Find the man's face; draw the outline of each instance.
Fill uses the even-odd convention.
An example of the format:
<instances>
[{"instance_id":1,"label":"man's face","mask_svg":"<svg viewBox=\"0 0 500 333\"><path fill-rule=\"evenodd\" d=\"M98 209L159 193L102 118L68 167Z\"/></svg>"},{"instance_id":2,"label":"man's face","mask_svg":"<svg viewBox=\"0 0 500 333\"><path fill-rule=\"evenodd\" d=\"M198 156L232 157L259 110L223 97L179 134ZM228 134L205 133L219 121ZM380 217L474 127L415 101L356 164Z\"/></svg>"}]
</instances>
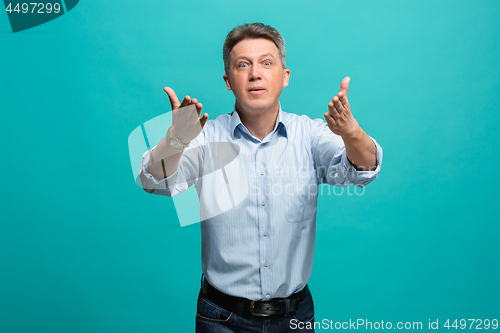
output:
<instances>
[{"instance_id":1,"label":"man's face","mask_svg":"<svg viewBox=\"0 0 500 333\"><path fill-rule=\"evenodd\" d=\"M288 82L290 73L289 69L283 69L279 56L278 50L275 44L270 40L258 38L260 39L248 39L238 42L233 48L230 54L230 58L229 75L224 74L223 77L226 83L228 90L232 90L236 100L236 106L239 111L248 112L256 112L277 111L279 97L283 88L288 86Z\"/></svg>"}]
</instances>

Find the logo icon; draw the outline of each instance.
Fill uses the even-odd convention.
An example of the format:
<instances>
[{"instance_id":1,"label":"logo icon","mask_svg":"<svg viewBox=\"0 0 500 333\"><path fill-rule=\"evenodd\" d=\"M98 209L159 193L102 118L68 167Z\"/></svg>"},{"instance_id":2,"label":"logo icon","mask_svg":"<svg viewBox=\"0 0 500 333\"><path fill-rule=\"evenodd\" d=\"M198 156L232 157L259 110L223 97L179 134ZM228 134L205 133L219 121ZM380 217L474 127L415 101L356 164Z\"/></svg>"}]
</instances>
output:
<instances>
[{"instance_id":1,"label":"logo icon","mask_svg":"<svg viewBox=\"0 0 500 333\"><path fill-rule=\"evenodd\" d=\"M180 195L172 197L181 228L219 215L232 209L243 201L248 193L246 181L242 182L241 170L245 169L244 161L239 153L240 149L236 144L225 142L210 142L206 145L199 147L188 146L183 154L190 160L194 161L198 160L198 154L208 156L203 165L198 165L200 172L200 177L204 179L199 186L190 186ZM141 160L145 152L151 148L153 144L160 142L166 136L166 130L172 125L172 111L166 113L149 120L136 128L131 132L128 138L129 154L135 183L142 188L140 177ZM214 190L203 192L202 187ZM188 184L193 179L187 179ZM195 107L192 105L185 108ZM210 193L204 195L201 193Z\"/></svg>"},{"instance_id":2,"label":"logo icon","mask_svg":"<svg viewBox=\"0 0 500 333\"><path fill-rule=\"evenodd\" d=\"M78 4L79 0L64 0L42 1L33 2L4 0L5 7L13 33L29 29L55 19L63 15L73 9Z\"/></svg>"}]
</instances>

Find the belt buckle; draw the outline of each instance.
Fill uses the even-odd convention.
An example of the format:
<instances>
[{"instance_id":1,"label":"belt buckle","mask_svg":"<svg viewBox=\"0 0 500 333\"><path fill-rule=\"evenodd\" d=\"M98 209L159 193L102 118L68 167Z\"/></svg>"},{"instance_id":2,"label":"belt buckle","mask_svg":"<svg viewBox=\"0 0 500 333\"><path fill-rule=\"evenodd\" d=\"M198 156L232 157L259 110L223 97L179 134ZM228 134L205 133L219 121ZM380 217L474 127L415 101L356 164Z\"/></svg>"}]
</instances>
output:
<instances>
[{"instance_id":1,"label":"belt buckle","mask_svg":"<svg viewBox=\"0 0 500 333\"><path fill-rule=\"evenodd\" d=\"M259 313L254 312L254 305L255 301L252 300L250 304L250 311L251 315L256 316L264 317L268 317L272 315L269 314L265 314Z\"/></svg>"}]
</instances>

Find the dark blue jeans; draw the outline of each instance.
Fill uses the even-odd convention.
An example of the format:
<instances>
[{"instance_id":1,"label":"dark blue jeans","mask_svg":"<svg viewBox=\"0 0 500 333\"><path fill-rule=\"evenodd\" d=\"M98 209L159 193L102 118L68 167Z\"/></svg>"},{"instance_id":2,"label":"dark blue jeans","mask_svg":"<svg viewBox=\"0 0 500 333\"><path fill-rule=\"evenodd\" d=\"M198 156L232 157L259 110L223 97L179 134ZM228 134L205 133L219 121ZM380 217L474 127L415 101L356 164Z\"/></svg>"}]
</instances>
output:
<instances>
[{"instance_id":1,"label":"dark blue jeans","mask_svg":"<svg viewBox=\"0 0 500 333\"><path fill-rule=\"evenodd\" d=\"M261 317L249 315L242 315L226 310L206 299L200 289L197 303L196 328L196 333L244 333L293 332L314 332L314 306L312 296L309 291L307 297L300 302L298 310L287 315L276 317Z\"/></svg>"}]
</instances>

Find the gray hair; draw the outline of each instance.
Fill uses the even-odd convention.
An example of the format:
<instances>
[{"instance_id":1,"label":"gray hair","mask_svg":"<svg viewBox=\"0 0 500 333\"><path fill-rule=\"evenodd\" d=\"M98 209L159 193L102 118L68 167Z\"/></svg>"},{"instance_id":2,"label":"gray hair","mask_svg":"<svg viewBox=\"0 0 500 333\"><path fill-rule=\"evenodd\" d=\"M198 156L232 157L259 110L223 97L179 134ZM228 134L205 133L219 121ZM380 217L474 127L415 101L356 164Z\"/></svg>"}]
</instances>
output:
<instances>
[{"instance_id":1,"label":"gray hair","mask_svg":"<svg viewBox=\"0 0 500 333\"><path fill-rule=\"evenodd\" d=\"M250 39L263 38L272 41L277 47L283 69L287 68L285 59L286 55L285 43L284 39L278 31L269 25L257 22L258 23L249 23L234 27L228 34L223 45L223 57L225 73L228 74L230 62L230 54L234 46L239 42L246 39Z\"/></svg>"}]
</instances>

